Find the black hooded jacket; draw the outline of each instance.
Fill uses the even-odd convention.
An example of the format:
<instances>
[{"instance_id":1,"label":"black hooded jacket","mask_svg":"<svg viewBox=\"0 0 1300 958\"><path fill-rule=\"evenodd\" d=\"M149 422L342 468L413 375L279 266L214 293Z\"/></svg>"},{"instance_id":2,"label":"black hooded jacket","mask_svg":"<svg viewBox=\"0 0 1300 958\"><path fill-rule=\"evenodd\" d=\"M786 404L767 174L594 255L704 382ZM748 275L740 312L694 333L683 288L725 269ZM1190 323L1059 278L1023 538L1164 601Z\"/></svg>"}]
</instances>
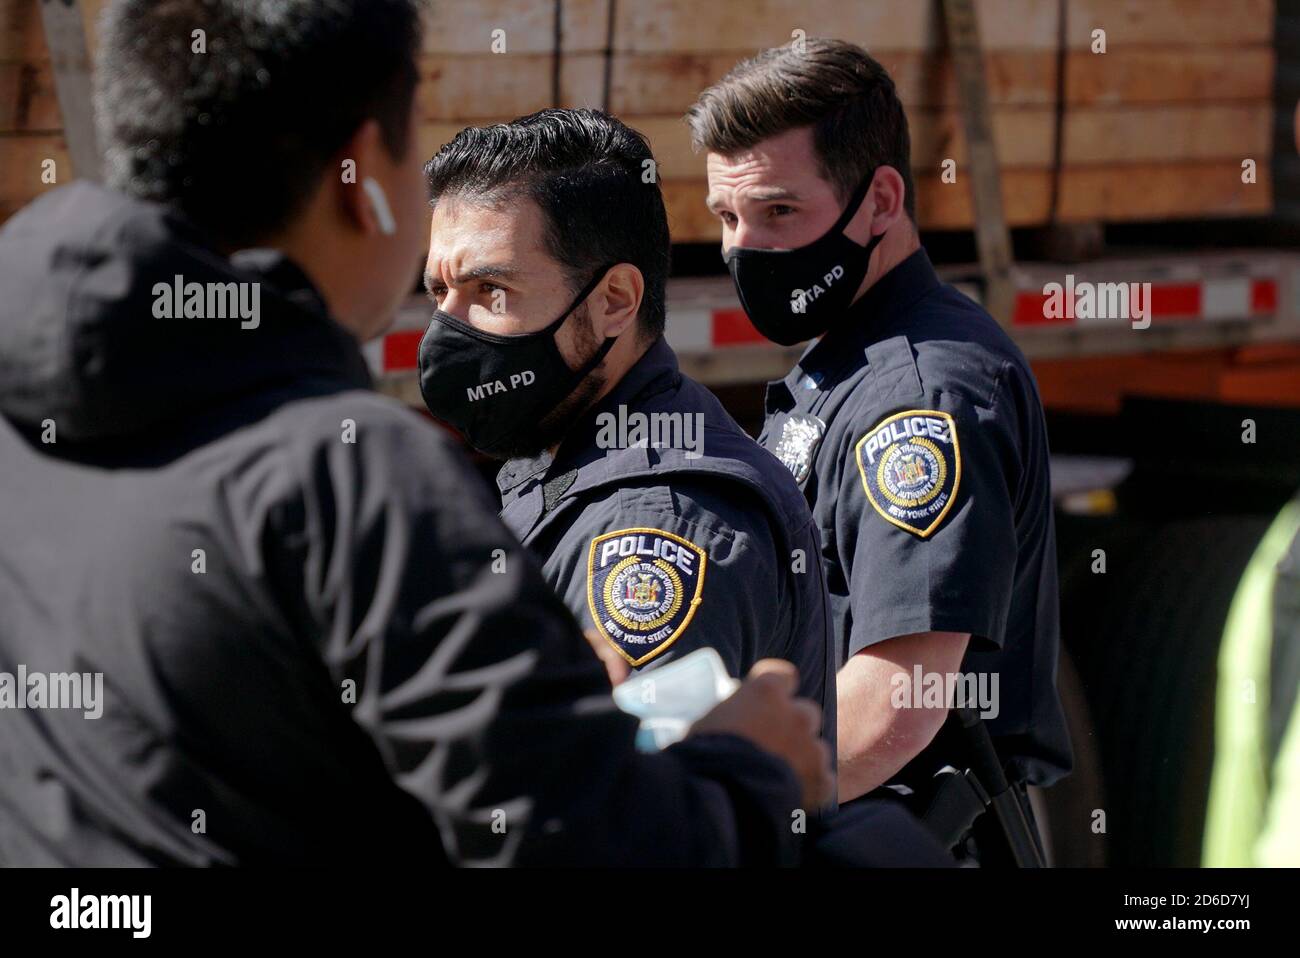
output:
<instances>
[{"instance_id":1,"label":"black hooded jacket","mask_svg":"<svg viewBox=\"0 0 1300 958\"><path fill-rule=\"evenodd\" d=\"M0 860L7 864L157 864L346 863L358 860L592 864L724 864L788 861L798 784L789 767L734 736L699 736L654 756L633 751L634 720L613 709L602 667L525 552L496 519L495 507L457 449L414 413L373 393L358 345L335 323L302 271L267 249L220 256L174 212L79 182L50 192L0 229ZM157 318L178 283L257 292L257 318ZM40 701L16 680L79 674L102 684L97 708L16 707Z\"/></svg>"}]
</instances>

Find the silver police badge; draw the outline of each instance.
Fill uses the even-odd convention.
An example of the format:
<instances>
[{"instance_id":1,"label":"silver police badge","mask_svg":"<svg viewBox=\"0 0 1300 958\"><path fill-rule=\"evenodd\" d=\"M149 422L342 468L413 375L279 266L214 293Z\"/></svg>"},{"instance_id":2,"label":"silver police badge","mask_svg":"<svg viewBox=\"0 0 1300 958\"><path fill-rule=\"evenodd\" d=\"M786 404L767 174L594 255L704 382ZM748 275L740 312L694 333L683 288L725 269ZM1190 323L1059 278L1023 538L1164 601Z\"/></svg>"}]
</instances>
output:
<instances>
[{"instance_id":1,"label":"silver police badge","mask_svg":"<svg viewBox=\"0 0 1300 958\"><path fill-rule=\"evenodd\" d=\"M801 486L806 480L810 472L814 454L826 431L826 424L817 417L809 414L794 414L785 420L775 453L780 460L791 472L797 484Z\"/></svg>"}]
</instances>

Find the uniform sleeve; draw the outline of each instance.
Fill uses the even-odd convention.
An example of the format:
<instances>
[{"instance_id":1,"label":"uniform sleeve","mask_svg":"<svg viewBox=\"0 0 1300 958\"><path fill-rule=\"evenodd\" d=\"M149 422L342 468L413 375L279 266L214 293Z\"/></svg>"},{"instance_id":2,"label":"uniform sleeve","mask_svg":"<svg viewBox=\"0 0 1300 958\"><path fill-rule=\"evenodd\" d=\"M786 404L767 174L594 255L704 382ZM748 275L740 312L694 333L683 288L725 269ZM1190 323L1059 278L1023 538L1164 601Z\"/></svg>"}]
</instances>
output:
<instances>
[{"instance_id":1,"label":"uniform sleeve","mask_svg":"<svg viewBox=\"0 0 1300 958\"><path fill-rule=\"evenodd\" d=\"M302 535L296 563L307 625L335 683L356 682L351 717L370 737L397 783L423 803L439 826L448 855L457 863L696 865L781 862L794 853L787 838L790 809L798 803L798 782L788 765L733 736L709 736L653 756L634 751L635 721L613 707L603 668L528 556L499 522L481 484L460 455L425 425L392 409L356 411L356 443L321 442L302 450Z\"/></svg>"},{"instance_id":2,"label":"uniform sleeve","mask_svg":"<svg viewBox=\"0 0 1300 958\"><path fill-rule=\"evenodd\" d=\"M839 547L850 585L851 623L846 651L849 656L891 637L931 631L972 633L974 647L1001 647L1010 606L1017 555L1015 504L1021 473L1014 416L996 405L983 406L961 396L941 393L921 400L930 406L880 408L860 417L851 435L837 513Z\"/></svg>"},{"instance_id":3,"label":"uniform sleeve","mask_svg":"<svg viewBox=\"0 0 1300 958\"><path fill-rule=\"evenodd\" d=\"M733 677L742 677L757 659L770 656L797 660L798 650L791 649L792 612L774 536L761 505L716 489L712 483L697 480L665 486L623 486L585 505L548 562L548 573L585 627L591 627L635 669L654 668L702 647L715 648Z\"/></svg>"}]
</instances>

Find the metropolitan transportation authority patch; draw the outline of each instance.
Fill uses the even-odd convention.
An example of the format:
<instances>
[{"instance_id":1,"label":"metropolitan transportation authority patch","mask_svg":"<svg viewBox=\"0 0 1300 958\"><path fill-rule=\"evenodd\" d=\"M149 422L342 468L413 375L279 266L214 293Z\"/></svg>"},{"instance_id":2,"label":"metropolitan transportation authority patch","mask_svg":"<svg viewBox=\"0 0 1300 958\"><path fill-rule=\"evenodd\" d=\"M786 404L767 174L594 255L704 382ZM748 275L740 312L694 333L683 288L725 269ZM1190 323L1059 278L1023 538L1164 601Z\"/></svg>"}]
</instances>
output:
<instances>
[{"instance_id":1,"label":"metropolitan transportation authority patch","mask_svg":"<svg viewBox=\"0 0 1300 958\"><path fill-rule=\"evenodd\" d=\"M606 533L591 540L588 567L588 604L596 628L632 666L640 666L666 650L687 627L700 603L707 559L705 552L687 539L657 529L635 528Z\"/></svg>"},{"instance_id":2,"label":"metropolitan transportation authority patch","mask_svg":"<svg viewBox=\"0 0 1300 958\"><path fill-rule=\"evenodd\" d=\"M909 410L885 418L860 439L855 448L855 456L868 500L880 515L888 521L922 538L927 537L938 528L952 506L961 477L961 458L954 419L948 413L932 410Z\"/></svg>"}]
</instances>

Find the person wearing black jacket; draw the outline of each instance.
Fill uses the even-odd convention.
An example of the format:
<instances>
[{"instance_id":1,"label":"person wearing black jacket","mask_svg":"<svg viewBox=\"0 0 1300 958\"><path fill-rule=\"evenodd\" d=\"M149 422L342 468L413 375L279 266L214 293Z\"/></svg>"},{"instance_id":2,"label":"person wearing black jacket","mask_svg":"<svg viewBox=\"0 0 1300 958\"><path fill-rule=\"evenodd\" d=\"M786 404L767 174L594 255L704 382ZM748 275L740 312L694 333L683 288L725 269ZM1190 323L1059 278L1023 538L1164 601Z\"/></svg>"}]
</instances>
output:
<instances>
[{"instance_id":1,"label":"person wearing black jacket","mask_svg":"<svg viewBox=\"0 0 1300 958\"><path fill-rule=\"evenodd\" d=\"M112 3L102 26L97 102L109 187L78 183L49 192L0 229L0 862L12 865L342 863L363 860L507 864L761 864L793 861L792 810L823 800L832 786L815 705L792 697L793 668L769 662L677 745L651 756L634 751L635 720L613 708L603 666L523 549L507 532L460 451L412 412L373 394L358 342L381 332L401 300L423 248L422 178L411 136L419 12L411 0L288 0L276 5L130 0ZM212 54L191 53L193 30L205 29Z\"/></svg>"}]
</instances>

